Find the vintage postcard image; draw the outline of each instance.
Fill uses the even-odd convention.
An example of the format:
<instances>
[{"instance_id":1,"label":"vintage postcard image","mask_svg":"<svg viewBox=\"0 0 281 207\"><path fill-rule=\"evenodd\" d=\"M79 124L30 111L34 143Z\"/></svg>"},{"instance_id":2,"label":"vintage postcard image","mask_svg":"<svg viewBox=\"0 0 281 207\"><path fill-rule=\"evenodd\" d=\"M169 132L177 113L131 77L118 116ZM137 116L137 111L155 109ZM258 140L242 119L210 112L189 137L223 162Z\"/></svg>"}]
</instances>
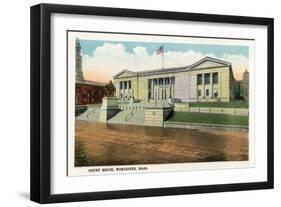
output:
<instances>
[{"instance_id":1,"label":"vintage postcard image","mask_svg":"<svg viewBox=\"0 0 281 207\"><path fill-rule=\"evenodd\" d=\"M205 37L170 36L151 34L131 34L98 32L68 31L67 35L68 111L68 167L67 171L69 176L159 172L195 170L214 170L232 168L254 167L254 132L251 121L254 114L253 96L250 81L250 76L254 77L254 40Z\"/></svg>"}]
</instances>

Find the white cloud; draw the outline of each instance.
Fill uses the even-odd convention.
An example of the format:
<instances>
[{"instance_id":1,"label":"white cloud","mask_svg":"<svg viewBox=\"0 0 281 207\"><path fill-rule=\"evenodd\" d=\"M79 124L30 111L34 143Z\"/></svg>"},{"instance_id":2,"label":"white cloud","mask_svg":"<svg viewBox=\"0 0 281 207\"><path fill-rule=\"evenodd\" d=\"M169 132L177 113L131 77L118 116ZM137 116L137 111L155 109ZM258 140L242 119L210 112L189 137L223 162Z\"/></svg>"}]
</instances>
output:
<instances>
[{"instance_id":1,"label":"white cloud","mask_svg":"<svg viewBox=\"0 0 281 207\"><path fill-rule=\"evenodd\" d=\"M161 68L162 66L162 62L161 55L156 55L156 52L150 55L145 47L139 46L133 48L133 52L128 52L123 44L119 43L117 44L105 43L101 46L96 48L93 52L92 56L86 55L82 55L82 65L85 77L87 79L106 82L113 78L111 77L124 69L135 71L147 70ZM166 51L164 57L165 67L172 67L183 66L192 64L202 58L206 56L216 57L214 54L204 54L199 52L193 51L182 52L170 51ZM223 59L232 63L235 75L239 75L241 71L248 67L248 61L246 57L239 55L224 54L222 58Z\"/></svg>"}]
</instances>

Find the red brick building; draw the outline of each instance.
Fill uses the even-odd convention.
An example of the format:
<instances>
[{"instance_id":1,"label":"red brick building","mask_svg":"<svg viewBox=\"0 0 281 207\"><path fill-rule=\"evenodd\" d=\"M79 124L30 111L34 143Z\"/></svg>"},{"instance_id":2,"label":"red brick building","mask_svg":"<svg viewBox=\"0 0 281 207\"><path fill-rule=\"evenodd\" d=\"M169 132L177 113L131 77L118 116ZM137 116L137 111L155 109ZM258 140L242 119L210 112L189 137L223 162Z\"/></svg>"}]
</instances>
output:
<instances>
[{"instance_id":1,"label":"red brick building","mask_svg":"<svg viewBox=\"0 0 281 207\"><path fill-rule=\"evenodd\" d=\"M106 96L108 94L104 83L102 83L91 81L83 80L85 81L78 81L76 80L75 99L75 104L78 105L84 105L91 104L102 103L102 98Z\"/></svg>"},{"instance_id":2,"label":"red brick building","mask_svg":"<svg viewBox=\"0 0 281 207\"><path fill-rule=\"evenodd\" d=\"M76 42L76 61L75 65L76 69L76 73L75 94L75 104L78 105L84 105L91 104L102 103L102 98L108 95L107 91L105 87L105 83L103 83L92 81L85 80L84 77L82 69L82 63L81 48L80 41L77 37Z\"/></svg>"}]
</instances>

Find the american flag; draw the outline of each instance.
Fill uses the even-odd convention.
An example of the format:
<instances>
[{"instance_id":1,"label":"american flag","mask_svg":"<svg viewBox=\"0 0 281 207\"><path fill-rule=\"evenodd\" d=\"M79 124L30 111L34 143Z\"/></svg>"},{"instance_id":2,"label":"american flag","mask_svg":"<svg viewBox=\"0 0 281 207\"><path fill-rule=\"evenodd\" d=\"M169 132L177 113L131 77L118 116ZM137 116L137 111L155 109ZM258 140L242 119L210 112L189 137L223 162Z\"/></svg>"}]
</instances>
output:
<instances>
[{"instance_id":1,"label":"american flag","mask_svg":"<svg viewBox=\"0 0 281 207\"><path fill-rule=\"evenodd\" d=\"M156 53L157 55L162 54L164 53L164 49L163 45L159 47L156 51Z\"/></svg>"}]
</instances>

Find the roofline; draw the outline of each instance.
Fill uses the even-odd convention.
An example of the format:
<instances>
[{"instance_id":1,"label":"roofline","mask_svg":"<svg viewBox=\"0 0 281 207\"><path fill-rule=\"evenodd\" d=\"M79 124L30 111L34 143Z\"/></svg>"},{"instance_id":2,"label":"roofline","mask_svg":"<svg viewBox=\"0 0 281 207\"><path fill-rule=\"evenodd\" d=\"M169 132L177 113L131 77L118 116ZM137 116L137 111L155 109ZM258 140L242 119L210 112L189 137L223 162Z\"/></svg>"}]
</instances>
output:
<instances>
[{"instance_id":1,"label":"roofline","mask_svg":"<svg viewBox=\"0 0 281 207\"><path fill-rule=\"evenodd\" d=\"M98 82L89 80L79 81L76 80L75 83L76 84L90 85L97 86L103 86L103 87L107 84L103 82Z\"/></svg>"},{"instance_id":2,"label":"roofline","mask_svg":"<svg viewBox=\"0 0 281 207\"><path fill-rule=\"evenodd\" d=\"M201 59L189 66L189 69L194 67L198 65L208 59L209 59L217 63L222 63L228 65L228 66L232 64L231 63L223 60L207 56Z\"/></svg>"},{"instance_id":3,"label":"roofline","mask_svg":"<svg viewBox=\"0 0 281 207\"><path fill-rule=\"evenodd\" d=\"M207 60L210 60L217 63L221 63L226 65L232 67L230 62L229 62L219 59L214 58L207 56L203 58L192 64L188 66L176 67L170 68L158 69L143 71L135 72L125 69L113 76L113 79L118 79L117 77L121 74L126 71L132 74L133 76L134 77L140 75L144 76L157 74L170 73L174 73L183 72L191 70L198 65L203 62ZM211 67L204 67L206 68L202 68L202 69L213 68ZM218 66L221 67L226 67L224 66ZM130 77L132 76L127 76ZM124 78L123 76L122 78ZM169 71L170 70L172 71Z\"/></svg>"},{"instance_id":4,"label":"roofline","mask_svg":"<svg viewBox=\"0 0 281 207\"><path fill-rule=\"evenodd\" d=\"M134 72L127 69L124 69L120 71L120 72L113 76L113 79L124 72L128 72L134 74L138 73L136 72Z\"/></svg>"}]
</instances>

